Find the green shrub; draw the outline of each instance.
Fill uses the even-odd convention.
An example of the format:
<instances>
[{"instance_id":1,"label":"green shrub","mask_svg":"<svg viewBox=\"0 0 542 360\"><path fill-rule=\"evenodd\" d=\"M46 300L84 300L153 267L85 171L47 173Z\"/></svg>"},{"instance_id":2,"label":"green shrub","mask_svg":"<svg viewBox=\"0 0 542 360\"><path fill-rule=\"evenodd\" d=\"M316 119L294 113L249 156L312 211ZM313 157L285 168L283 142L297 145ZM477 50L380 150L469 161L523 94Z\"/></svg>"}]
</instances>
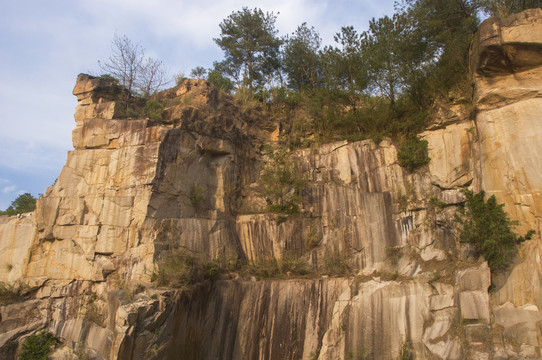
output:
<instances>
[{"instance_id":1,"label":"green shrub","mask_svg":"<svg viewBox=\"0 0 542 360\"><path fill-rule=\"evenodd\" d=\"M130 108L127 108L124 115L125 118L134 119L139 117L139 112L134 109Z\"/></svg>"},{"instance_id":2,"label":"green shrub","mask_svg":"<svg viewBox=\"0 0 542 360\"><path fill-rule=\"evenodd\" d=\"M179 72L174 78L176 85L176 86L180 86L187 78L185 76L183 72Z\"/></svg>"},{"instance_id":3,"label":"green shrub","mask_svg":"<svg viewBox=\"0 0 542 360\"><path fill-rule=\"evenodd\" d=\"M151 99L146 101L144 108L144 113L152 120L158 121L163 119L163 116L164 104L156 100Z\"/></svg>"},{"instance_id":4,"label":"green shrub","mask_svg":"<svg viewBox=\"0 0 542 360\"><path fill-rule=\"evenodd\" d=\"M455 218L460 226L460 231L459 238L460 242L472 244L474 248L475 255L484 257L492 271L497 272L503 271L507 269L512 259L517 254L517 245L522 242L530 239L535 232L531 230L524 236L519 236L512 231L512 228L518 225L518 221L510 221L508 214L503 210L504 204L498 204L494 194L486 201L484 200L485 192L481 191L476 194L469 190L463 190L466 197L465 205L460 207L456 213Z\"/></svg>"},{"instance_id":5,"label":"green shrub","mask_svg":"<svg viewBox=\"0 0 542 360\"><path fill-rule=\"evenodd\" d=\"M269 258L267 259L255 260L248 268L249 273L255 276L260 279L271 278L278 276L280 272L279 264L275 258Z\"/></svg>"},{"instance_id":6,"label":"green shrub","mask_svg":"<svg viewBox=\"0 0 542 360\"><path fill-rule=\"evenodd\" d=\"M328 252L324 255L323 273L330 276L334 276L338 277L345 276L349 276L351 273L351 271L347 256L339 251L337 250L330 253Z\"/></svg>"},{"instance_id":7,"label":"green shrub","mask_svg":"<svg viewBox=\"0 0 542 360\"><path fill-rule=\"evenodd\" d=\"M218 69L214 69L209 72L206 80L217 88L222 90L226 92L226 93L230 93L234 90L235 86L235 84L228 78L223 75Z\"/></svg>"},{"instance_id":8,"label":"green shrub","mask_svg":"<svg viewBox=\"0 0 542 360\"><path fill-rule=\"evenodd\" d=\"M321 241L319 237L315 227L313 223L309 228L306 235L305 242L305 248L306 250L310 250L315 248L320 245Z\"/></svg>"},{"instance_id":9,"label":"green shrub","mask_svg":"<svg viewBox=\"0 0 542 360\"><path fill-rule=\"evenodd\" d=\"M48 356L51 352L53 347L57 341L51 332L47 332L42 331L29 336L22 345L22 351L19 357L19 360L47 360Z\"/></svg>"},{"instance_id":10,"label":"green shrub","mask_svg":"<svg viewBox=\"0 0 542 360\"><path fill-rule=\"evenodd\" d=\"M100 79L101 79L107 82L114 83L118 83L118 80L116 78L109 74L102 74L101 76L100 74Z\"/></svg>"},{"instance_id":11,"label":"green shrub","mask_svg":"<svg viewBox=\"0 0 542 360\"><path fill-rule=\"evenodd\" d=\"M191 202L193 206L196 210L199 210L203 209L205 203L206 195L206 188L202 187L195 185L194 184L191 188L189 197Z\"/></svg>"},{"instance_id":12,"label":"green shrub","mask_svg":"<svg viewBox=\"0 0 542 360\"><path fill-rule=\"evenodd\" d=\"M300 193L305 187L306 181L303 176L296 171L293 163L288 156L286 149L282 148L270 155L269 162L264 165L260 180L262 191L269 205L268 211L283 214L295 214L299 212L299 206L302 200Z\"/></svg>"},{"instance_id":13,"label":"green shrub","mask_svg":"<svg viewBox=\"0 0 542 360\"><path fill-rule=\"evenodd\" d=\"M398 356L396 360L411 360L413 355L412 350L412 344L410 339L406 339L403 343Z\"/></svg>"},{"instance_id":14,"label":"green shrub","mask_svg":"<svg viewBox=\"0 0 542 360\"><path fill-rule=\"evenodd\" d=\"M22 300L26 297L28 292L30 288L25 284L18 282L14 284L10 284L2 282L0 282L0 304L4 305L17 302Z\"/></svg>"},{"instance_id":15,"label":"green shrub","mask_svg":"<svg viewBox=\"0 0 542 360\"><path fill-rule=\"evenodd\" d=\"M392 265L397 265L398 262L401 257L402 253L402 249L399 247L394 247L388 246L385 248L385 252L387 257L390 261Z\"/></svg>"},{"instance_id":16,"label":"green shrub","mask_svg":"<svg viewBox=\"0 0 542 360\"><path fill-rule=\"evenodd\" d=\"M190 254L185 249L175 249L167 252L164 258L159 262L158 270L156 274L156 280L158 285L179 288L185 287L207 280L214 280L221 270L221 263L219 258L212 261L206 261L203 257Z\"/></svg>"},{"instance_id":17,"label":"green shrub","mask_svg":"<svg viewBox=\"0 0 542 360\"><path fill-rule=\"evenodd\" d=\"M291 276L294 275L307 275L311 273L313 269L307 262L295 253L290 251L285 251L279 261L274 258L268 258L254 261L248 268L249 273L261 279L281 277L285 275Z\"/></svg>"},{"instance_id":18,"label":"green shrub","mask_svg":"<svg viewBox=\"0 0 542 360\"><path fill-rule=\"evenodd\" d=\"M405 168L410 172L427 164L431 161L428 155L428 144L427 140L422 140L419 136L413 135L412 137L403 143L400 147L398 151L398 161L401 166Z\"/></svg>"},{"instance_id":19,"label":"green shrub","mask_svg":"<svg viewBox=\"0 0 542 360\"><path fill-rule=\"evenodd\" d=\"M282 255L282 257L279 263L280 267L280 271L282 274L297 275L305 275L309 274L312 270L311 266L303 259L295 253L290 251L285 251Z\"/></svg>"},{"instance_id":20,"label":"green shrub","mask_svg":"<svg viewBox=\"0 0 542 360\"><path fill-rule=\"evenodd\" d=\"M11 216L15 215L34 211L36 207L36 198L29 193L25 193L18 196L5 211L0 211L0 215L6 215Z\"/></svg>"}]
</instances>

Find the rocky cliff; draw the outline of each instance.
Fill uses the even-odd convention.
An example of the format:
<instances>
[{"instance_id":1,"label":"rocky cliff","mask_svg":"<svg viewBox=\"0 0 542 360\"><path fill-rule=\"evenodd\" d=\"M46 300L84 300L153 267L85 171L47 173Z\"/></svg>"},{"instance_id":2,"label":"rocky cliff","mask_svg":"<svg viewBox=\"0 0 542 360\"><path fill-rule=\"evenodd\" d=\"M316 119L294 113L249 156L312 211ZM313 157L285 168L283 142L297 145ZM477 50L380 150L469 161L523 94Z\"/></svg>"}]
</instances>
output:
<instances>
[{"instance_id":1,"label":"rocky cliff","mask_svg":"<svg viewBox=\"0 0 542 360\"><path fill-rule=\"evenodd\" d=\"M334 143L288 153L288 157L305 182L298 214L286 215L269 214L259 175L271 153L264 144L275 144L280 134L279 123L256 108L245 107L201 81L189 81L158 96L167 105L160 120L126 118L117 85L88 75L79 75L74 91L78 101L75 113L74 146L56 183L39 199L36 213L15 218L0 218L1 282L23 283L20 301L0 307L0 352L5 359L13 358L25 336L41 329L50 330L61 343L54 356L59 359L83 357L98 359L393 359L405 346L421 359L496 359L539 358L542 354L541 237L523 243L511 271L492 280L488 266L470 257L468 247L457 242L452 219L456 209L464 200L461 189L469 188L495 194L513 219L521 221L521 231L533 228L540 234L542 170L536 154L542 154L542 128L538 121L542 113L542 10L530 10L503 20L490 19L483 23L473 53L474 100L460 98L435 111L434 125L422 134L429 144L431 161L428 167L410 173L397 164L397 149L390 140ZM204 281L180 291L157 286L153 280L165 256L179 249L210 261L217 259L253 264L295 256L314 270L301 276L288 272L272 279L260 279L235 270L215 281ZM325 270L334 265L343 268L342 274Z\"/></svg>"}]
</instances>

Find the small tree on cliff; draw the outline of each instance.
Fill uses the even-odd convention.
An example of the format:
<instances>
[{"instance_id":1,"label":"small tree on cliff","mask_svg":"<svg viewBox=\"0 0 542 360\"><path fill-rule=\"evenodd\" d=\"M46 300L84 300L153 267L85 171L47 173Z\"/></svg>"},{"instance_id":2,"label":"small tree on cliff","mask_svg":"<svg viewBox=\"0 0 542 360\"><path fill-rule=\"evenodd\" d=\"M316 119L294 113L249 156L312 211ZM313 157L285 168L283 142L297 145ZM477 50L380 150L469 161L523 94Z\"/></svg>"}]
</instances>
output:
<instances>
[{"instance_id":1,"label":"small tree on cliff","mask_svg":"<svg viewBox=\"0 0 542 360\"><path fill-rule=\"evenodd\" d=\"M138 43L134 43L125 35L121 37L115 35L111 47L111 54L106 62L98 61L99 65L102 70L108 73L118 80L121 85L125 87L127 91L123 100L127 102L137 88L143 97L149 97L157 91L167 84L167 70L164 64L160 61L146 57L144 48Z\"/></svg>"},{"instance_id":2,"label":"small tree on cliff","mask_svg":"<svg viewBox=\"0 0 542 360\"><path fill-rule=\"evenodd\" d=\"M10 216L23 213L31 212L35 210L36 206L36 198L29 193L25 193L18 196L5 211L0 211L0 215L8 215Z\"/></svg>"},{"instance_id":3,"label":"small tree on cliff","mask_svg":"<svg viewBox=\"0 0 542 360\"><path fill-rule=\"evenodd\" d=\"M508 215L504 210L504 204L498 204L494 194L485 202L485 192L481 191L476 194L469 190L463 190L466 197L465 205L460 207L456 213L455 220L460 224L460 231L459 238L460 242L472 244L476 256L483 255L489 266L493 272L500 272L506 270L512 259L517 252L517 245L526 240L530 240L536 231L530 229L525 236L520 236L514 233L511 229L519 222L510 220Z\"/></svg>"},{"instance_id":4,"label":"small tree on cliff","mask_svg":"<svg viewBox=\"0 0 542 360\"><path fill-rule=\"evenodd\" d=\"M126 88L129 94L131 94L142 69L145 60L143 47L138 43L134 43L124 35L125 36L119 37L115 34L111 47L111 54L106 62L98 62L102 70L110 74L114 77L119 80L120 84Z\"/></svg>"}]
</instances>

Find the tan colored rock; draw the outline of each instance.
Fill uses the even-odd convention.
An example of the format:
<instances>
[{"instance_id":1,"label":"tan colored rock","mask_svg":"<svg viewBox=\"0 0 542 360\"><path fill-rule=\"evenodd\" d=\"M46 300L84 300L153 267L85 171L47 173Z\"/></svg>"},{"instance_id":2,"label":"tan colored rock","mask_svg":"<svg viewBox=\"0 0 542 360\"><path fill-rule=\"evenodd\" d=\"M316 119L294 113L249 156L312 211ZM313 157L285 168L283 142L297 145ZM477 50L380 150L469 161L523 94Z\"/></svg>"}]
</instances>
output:
<instances>
[{"instance_id":1,"label":"tan colored rock","mask_svg":"<svg viewBox=\"0 0 542 360\"><path fill-rule=\"evenodd\" d=\"M489 267L487 266L487 262L485 262L477 267L470 268L463 270L457 272L456 277L456 291L460 292L467 291L475 291L479 290L483 292L487 292L487 290L491 284L491 275Z\"/></svg>"},{"instance_id":2,"label":"tan colored rock","mask_svg":"<svg viewBox=\"0 0 542 360\"><path fill-rule=\"evenodd\" d=\"M434 311L454 307L455 303L454 296L454 289L452 285L444 284L440 283L436 283L432 285L437 289L438 293L430 297L430 310Z\"/></svg>"},{"instance_id":3,"label":"tan colored rock","mask_svg":"<svg viewBox=\"0 0 542 360\"><path fill-rule=\"evenodd\" d=\"M523 233L530 229L540 230L542 179L540 175L542 171L537 155L542 149L542 129L540 125L542 82L542 55L540 51L542 19L542 9L531 9L502 20L493 19L482 24L479 38L477 71L475 89L477 105L482 111L478 113L476 120L480 146L480 169L481 187L490 195L496 195L498 202L505 204L505 209L513 220L518 220L520 224L515 231ZM542 285L540 274L542 270L540 259L541 250L540 239L536 239L523 244L509 276L496 276L497 291L493 297L498 305L510 301L518 306L529 303L542 307L542 296L539 290Z\"/></svg>"},{"instance_id":4,"label":"tan colored rock","mask_svg":"<svg viewBox=\"0 0 542 360\"><path fill-rule=\"evenodd\" d=\"M487 292L479 291L464 291L459 293L459 305L461 317L468 320L479 320L484 322L489 323L490 317L489 297Z\"/></svg>"},{"instance_id":5,"label":"tan colored rock","mask_svg":"<svg viewBox=\"0 0 542 360\"><path fill-rule=\"evenodd\" d=\"M473 177L471 158L471 132L474 131L474 125L469 122L458 124L452 124L443 129L431 131L426 131L420 135L428 142L430 162L429 167L433 182L442 188L450 188L463 186L471 182Z\"/></svg>"},{"instance_id":6,"label":"tan colored rock","mask_svg":"<svg viewBox=\"0 0 542 360\"><path fill-rule=\"evenodd\" d=\"M414 348L421 343L424 332L424 322L429 319L429 306L428 295L432 292L426 284L407 282L402 284L392 283L375 283L371 281L361 286L358 295L354 296L350 306L347 341L346 343L347 349L359 349L366 348L370 357L377 359L387 359L396 358L403 343L408 336L414 344ZM389 336L382 336L378 334L386 334Z\"/></svg>"},{"instance_id":7,"label":"tan colored rock","mask_svg":"<svg viewBox=\"0 0 542 360\"><path fill-rule=\"evenodd\" d=\"M479 73L483 74L506 73L518 72L530 68L541 65L542 61L540 57L540 52L539 45L542 41L540 34L542 31L542 13L540 9L530 9L511 16L505 19L491 18L481 24L479 32L475 70Z\"/></svg>"},{"instance_id":8,"label":"tan colored rock","mask_svg":"<svg viewBox=\"0 0 542 360\"><path fill-rule=\"evenodd\" d=\"M10 217L4 216L0 216L0 282L5 282L14 283L23 280L23 276L32 245L36 234L36 225L34 213L29 213Z\"/></svg>"},{"instance_id":9,"label":"tan colored rock","mask_svg":"<svg viewBox=\"0 0 542 360\"><path fill-rule=\"evenodd\" d=\"M540 340L539 330L542 323L542 314L538 311L527 310L514 307L512 303L507 303L494 310L496 324L501 325L504 329L504 333L505 337L512 341L533 346L539 346Z\"/></svg>"}]
</instances>

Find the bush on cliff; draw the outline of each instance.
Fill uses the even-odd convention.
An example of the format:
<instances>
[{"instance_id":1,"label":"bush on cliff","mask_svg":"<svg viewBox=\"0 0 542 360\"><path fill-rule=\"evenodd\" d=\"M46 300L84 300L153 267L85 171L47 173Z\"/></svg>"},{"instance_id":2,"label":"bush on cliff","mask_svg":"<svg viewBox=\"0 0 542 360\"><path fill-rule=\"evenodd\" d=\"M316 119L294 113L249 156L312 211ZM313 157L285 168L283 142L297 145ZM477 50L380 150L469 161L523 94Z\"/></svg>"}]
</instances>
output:
<instances>
[{"instance_id":1,"label":"bush on cliff","mask_svg":"<svg viewBox=\"0 0 542 360\"><path fill-rule=\"evenodd\" d=\"M53 334L49 332L41 331L28 337L22 345L22 351L19 357L19 360L47 360L50 353L57 341Z\"/></svg>"},{"instance_id":2,"label":"bush on cliff","mask_svg":"<svg viewBox=\"0 0 542 360\"><path fill-rule=\"evenodd\" d=\"M460 231L459 238L460 242L472 244L476 256L482 255L488 262L489 267L495 272L500 272L507 269L512 259L517 254L517 246L522 242L530 239L535 232L530 229L525 236L519 236L512 231L513 227L518 225L518 222L510 220L508 214L503 210L504 204L498 204L494 194L485 202L485 193L483 190L476 194L469 190L463 190L466 197L465 205L460 207L457 212L455 218L460 225Z\"/></svg>"},{"instance_id":3,"label":"bush on cliff","mask_svg":"<svg viewBox=\"0 0 542 360\"><path fill-rule=\"evenodd\" d=\"M182 249L175 249L167 252L164 258L159 263L158 271L155 275L158 285L178 288L182 288L206 280L213 280L218 275L220 268L220 258L213 261L207 261L200 256L193 255Z\"/></svg>"},{"instance_id":4,"label":"bush on cliff","mask_svg":"<svg viewBox=\"0 0 542 360\"><path fill-rule=\"evenodd\" d=\"M431 161L428 155L428 144L427 140L422 140L419 136L413 135L410 139L404 142L400 147L398 151L398 161L401 166L405 168L410 172L427 164Z\"/></svg>"},{"instance_id":5,"label":"bush on cliff","mask_svg":"<svg viewBox=\"0 0 542 360\"><path fill-rule=\"evenodd\" d=\"M299 206L302 200L300 194L306 184L306 180L296 170L293 163L289 157L286 149L282 148L270 155L268 163L264 167L260 179L263 194L266 196L269 211L282 214L295 214L299 212Z\"/></svg>"}]
</instances>

